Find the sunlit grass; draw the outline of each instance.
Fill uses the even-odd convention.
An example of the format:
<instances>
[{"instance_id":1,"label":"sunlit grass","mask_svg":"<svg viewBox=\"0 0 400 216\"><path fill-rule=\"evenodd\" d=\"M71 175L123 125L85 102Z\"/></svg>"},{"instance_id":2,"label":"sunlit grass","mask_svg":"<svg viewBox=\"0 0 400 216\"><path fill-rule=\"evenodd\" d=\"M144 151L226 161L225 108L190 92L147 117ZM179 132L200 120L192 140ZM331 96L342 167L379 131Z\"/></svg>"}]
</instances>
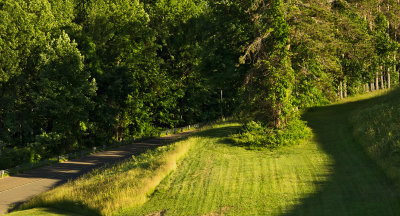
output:
<instances>
[{"instance_id":1,"label":"sunlit grass","mask_svg":"<svg viewBox=\"0 0 400 216\"><path fill-rule=\"evenodd\" d=\"M167 215L277 215L287 212L296 205L300 204L301 199L319 191L321 187L321 182L327 181L332 171L330 167L332 160L313 142L302 142L290 147L284 147L273 152L269 150L249 150L235 145L226 137L238 130L238 124L228 124L200 133L201 139L197 139L195 144L176 171L163 180L151 197L144 205L125 210L122 215L155 215L163 213Z\"/></svg>"},{"instance_id":2,"label":"sunlit grass","mask_svg":"<svg viewBox=\"0 0 400 216\"><path fill-rule=\"evenodd\" d=\"M147 195L151 193L163 178L176 168L176 164L198 138L192 136L192 138L153 150L125 162L106 168L97 170L76 180L42 194L34 198L26 204L22 205L22 209L38 207L49 207L68 210L84 214L93 214L112 215L122 208L138 206L147 201Z\"/></svg>"},{"instance_id":3,"label":"sunlit grass","mask_svg":"<svg viewBox=\"0 0 400 216\"><path fill-rule=\"evenodd\" d=\"M365 108L374 107L373 104L384 104L393 100L390 91L388 96L373 98L389 93L381 91L346 99L334 105L323 107L306 112L304 118L313 132L313 138L301 141L296 145L283 147L274 151L266 150L250 150L236 145L229 137L237 132L240 126L236 123L221 124L197 133L189 139L141 156L132 161L113 167L97 171L76 181L39 196L23 207L27 208L41 206L73 210L82 214L125 215L296 215L397 215L400 210L400 199L398 191L388 180L387 175L366 155L364 147L352 136L353 129L357 129L349 119L362 115L356 122L369 125L369 118L378 123L383 116L387 118L387 127L397 129L392 123L397 124L399 110L382 110L374 120L375 110L370 116L363 113ZM383 128L386 121L378 126ZM389 137L382 135L377 138Z\"/></svg>"},{"instance_id":4,"label":"sunlit grass","mask_svg":"<svg viewBox=\"0 0 400 216\"><path fill-rule=\"evenodd\" d=\"M364 100L381 96L386 95L394 90L392 89L382 89L384 90L379 90L366 93L358 95L350 96L346 98L340 100L336 102L331 104L332 105L342 104L352 102Z\"/></svg>"}]
</instances>

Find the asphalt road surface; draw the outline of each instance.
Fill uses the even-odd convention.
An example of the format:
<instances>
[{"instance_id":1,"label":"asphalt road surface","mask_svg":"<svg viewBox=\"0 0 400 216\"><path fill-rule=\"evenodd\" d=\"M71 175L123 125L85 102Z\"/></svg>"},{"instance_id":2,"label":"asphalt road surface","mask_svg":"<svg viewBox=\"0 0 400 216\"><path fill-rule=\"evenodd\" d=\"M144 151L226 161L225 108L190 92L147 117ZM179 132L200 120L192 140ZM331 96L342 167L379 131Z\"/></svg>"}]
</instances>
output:
<instances>
[{"instance_id":1,"label":"asphalt road surface","mask_svg":"<svg viewBox=\"0 0 400 216\"><path fill-rule=\"evenodd\" d=\"M0 214L4 214L11 211L20 204L28 200L34 196L49 190L71 179L81 176L81 175L106 164L117 162L127 158L144 152L148 149L154 148L172 142L193 132L194 131L189 131L178 134L175 134L163 137L146 140L139 142L114 148L109 150L88 155L81 158L63 162L40 168L24 172L24 173L0 179Z\"/></svg>"}]
</instances>

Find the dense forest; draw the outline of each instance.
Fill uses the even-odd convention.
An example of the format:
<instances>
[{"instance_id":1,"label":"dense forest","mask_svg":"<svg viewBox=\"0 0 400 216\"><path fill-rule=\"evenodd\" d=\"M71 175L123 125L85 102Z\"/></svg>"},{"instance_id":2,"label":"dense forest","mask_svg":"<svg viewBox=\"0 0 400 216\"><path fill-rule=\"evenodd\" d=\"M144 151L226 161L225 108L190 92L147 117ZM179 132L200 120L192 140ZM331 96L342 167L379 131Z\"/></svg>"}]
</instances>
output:
<instances>
[{"instance_id":1,"label":"dense forest","mask_svg":"<svg viewBox=\"0 0 400 216\"><path fill-rule=\"evenodd\" d=\"M398 55L400 36L400 5L398 0L339 0L329 1L307 0L141 0L0 0L0 168L7 168L20 163L38 161L51 156L92 146L149 134L168 128L217 119L223 116L239 116L245 122L253 122L263 128L260 132L270 134L290 128L292 122L298 122L300 111L308 107L325 104L347 96L390 87L399 83Z\"/></svg>"}]
</instances>

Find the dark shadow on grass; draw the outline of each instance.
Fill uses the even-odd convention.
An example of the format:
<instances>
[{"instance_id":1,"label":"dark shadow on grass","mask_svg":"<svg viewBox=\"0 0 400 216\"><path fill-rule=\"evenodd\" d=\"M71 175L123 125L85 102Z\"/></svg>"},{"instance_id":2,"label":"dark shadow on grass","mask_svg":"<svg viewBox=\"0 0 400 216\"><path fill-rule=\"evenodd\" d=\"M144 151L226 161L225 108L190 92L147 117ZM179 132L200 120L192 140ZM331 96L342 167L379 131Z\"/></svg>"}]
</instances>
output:
<instances>
[{"instance_id":1,"label":"dark shadow on grass","mask_svg":"<svg viewBox=\"0 0 400 216\"><path fill-rule=\"evenodd\" d=\"M351 116L353 111L372 104L382 103L389 100L393 97L399 97L399 91L395 91L390 94L370 99L354 102L324 107L315 108L305 113L304 118L312 129L321 148L332 158L333 162L331 166L331 174L326 182L318 182L318 191L308 197L301 199L299 204L285 214L294 216L303 215L311 216L316 215L400 215L400 200L399 191L374 161L369 158L362 146L353 139L351 125L348 121Z\"/></svg>"},{"instance_id":2,"label":"dark shadow on grass","mask_svg":"<svg viewBox=\"0 0 400 216\"><path fill-rule=\"evenodd\" d=\"M65 216L83 216L85 215L71 212L68 211L51 208L40 208L40 210L38 209L40 215L53 215L55 214ZM21 212L14 212L13 215L28 215L30 216L35 214L33 213L39 213L36 211L31 212L33 211L26 210L29 212L25 212L25 210Z\"/></svg>"},{"instance_id":3,"label":"dark shadow on grass","mask_svg":"<svg viewBox=\"0 0 400 216\"><path fill-rule=\"evenodd\" d=\"M276 149L272 148L261 147L245 145L237 142L233 137L233 135L238 134L241 130L241 126L226 126L228 127L215 128L207 129L196 133L195 136L203 137L208 138L220 138L218 142L219 144L226 145L234 147L240 147L246 150L253 151L270 151L271 153L275 151ZM275 154L270 156L279 157L280 153L282 152L277 153L275 152Z\"/></svg>"},{"instance_id":4,"label":"dark shadow on grass","mask_svg":"<svg viewBox=\"0 0 400 216\"><path fill-rule=\"evenodd\" d=\"M240 126L226 126L228 127L213 128L200 131L194 134L194 136L197 136L207 138L221 138L228 137L239 132L240 128Z\"/></svg>"},{"instance_id":5,"label":"dark shadow on grass","mask_svg":"<svg viewBox=\"0 0 400 216\"><path fill-rule=\"evenodd\" d=\"M211 138L219 138L221 139L217 142L220 144L231 146L245 148L243 149L254 151L264 151L268 148L256 147L254 147L246 145L243 145L235 141L232 135L238 134L240 132L241 126L228 126L226 127L208 129L203 131L201 131L195 134L196 135L200 137Z\"/></svg>"},{"instance_id":6,"label":"dark shadow on grass","mask_svg":"<svg viewBox=\"0 0 400 216\"><path fill-rule=\"evenodd\" d=\"M89 207L86 205L80 202L69 200L64 200L62 201L48 202L46 203L37 205L33 207L28 207L20 206L24 203L21 203L8 211L10 212L14 212L27 210L35 208L44 208L50 213L56 213L68 215L75 215L100 216L101 214L99 210Z\"/></svg>"},{"instance_id":7,"label":"dark shadow on grass","mask_svg":"<svg viewBox=\"0 0 400 216\"><path fill-rule=\"evenodd\" d=\"M81 203L73 201L68 200L64 200L64 201L53 202L44 204L37 208L44 208L44 212L45 211L49 213L55 213L64 215L77 216L81 215L88 216L99 216L102 214L97 210L89 207ZM25 210L29 210L27 209L20 209L21 211Z\"/></svg>"},{"instance_id":8,"label":"dark shadow on grass","mask_svg":"<svg viewBox=\"0 0 400 216\"><path fill-rule=\"evenodd\" d=\"M44 212L51 214L58 214L68 216L82 216L85 214L81 214L70 212L63 210L53 209L51 208L47 208L43 210L46 211Z\"/></svg>"}]
</instances>

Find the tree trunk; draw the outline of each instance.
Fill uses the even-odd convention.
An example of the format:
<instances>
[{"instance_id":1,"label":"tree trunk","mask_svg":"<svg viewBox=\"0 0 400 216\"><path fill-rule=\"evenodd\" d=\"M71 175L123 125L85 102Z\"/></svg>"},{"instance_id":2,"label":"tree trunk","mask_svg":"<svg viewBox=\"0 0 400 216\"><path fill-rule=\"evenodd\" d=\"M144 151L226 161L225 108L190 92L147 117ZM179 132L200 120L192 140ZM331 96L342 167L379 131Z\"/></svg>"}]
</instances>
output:
<instances>
[{"instance_id":1,"label":"tree trunk","mask_svg":"<svg viewBox=\"0 0 400 216\"><path fill-rule=\"evenodd\" d=\"M395 84L399 83L399 77L400 79L399 74L400 73L397 73L396 62L396 53L394 53L394 71L393 72L395 76L397 74L397 81L395 81ZM396 40L397 39L397 35L395 35Z\"/></svg>"},{"instance_id":2,"label":"tree trunk","mask_svg":"<svg viewBox=\"0 0 400 216\"><path fill-rule=\"evenodd\" d=\"M379 75L379 73L377 70L376 74L375 83L374 88L375 86L375 90L379 90L379 77L378 79Z\"/></svg>"},{"instance_id":3,"label":"tree trunk","mask_svg":"<svg viewBox=\"0 0 400 216\"><path fill-rule=\"evenodd\" d=\"M389 90L391 87L390 73L390 69L388 67L387 76L387 86Z\"/></svg>"},{"instance_id":4,"label":"tree trunk","mask_svg":"<svg viewBox=\"0 0 400 216\"><path fill-rule=\"evenodd\" d=\"M383 76L384 78L383 73L383 69L381 65L380 80L381 78L381 89L385 89L384 81Z\"/></svg>"},{"instance_id":5,"label":"tree trunk","mask_svg":"<svg viewBox=\"0 0 400 216\"><path fill-rule=\"evenodd\" d=\"M277 109L279 110L276 110L275 117L275 128L280 128L281 126L281 109Z\"/></svg>"},{"instance_id":6,"label":"tree trunk","mask_svg":"<svg viewBox=\"0 0 400 216\"><path fill-rule=\"evenodd\" d=\"M344 98L348 97L347 96L347 81L345 76L343 83L343 86Z\"/></svg>"},{"instance_id":7,"label":"tree trunk","mask_svg":"<svg viewBox=\"0 0 400 216\"><path fill-rule=\"evenodd\" d=\"M340 98L343 99L343 83L344 82L340 81Z\"/></svg>"},{"instance_id":8,"label":"tree trunk","mask_svg":"<svg viewBox=\"0 0 400 216\"><path fill-rule=\"evenodd\" d=\"M374 83L372 82L371 81L370 86L371 92L374 91Z\"/></svg>"}]
</instances>

